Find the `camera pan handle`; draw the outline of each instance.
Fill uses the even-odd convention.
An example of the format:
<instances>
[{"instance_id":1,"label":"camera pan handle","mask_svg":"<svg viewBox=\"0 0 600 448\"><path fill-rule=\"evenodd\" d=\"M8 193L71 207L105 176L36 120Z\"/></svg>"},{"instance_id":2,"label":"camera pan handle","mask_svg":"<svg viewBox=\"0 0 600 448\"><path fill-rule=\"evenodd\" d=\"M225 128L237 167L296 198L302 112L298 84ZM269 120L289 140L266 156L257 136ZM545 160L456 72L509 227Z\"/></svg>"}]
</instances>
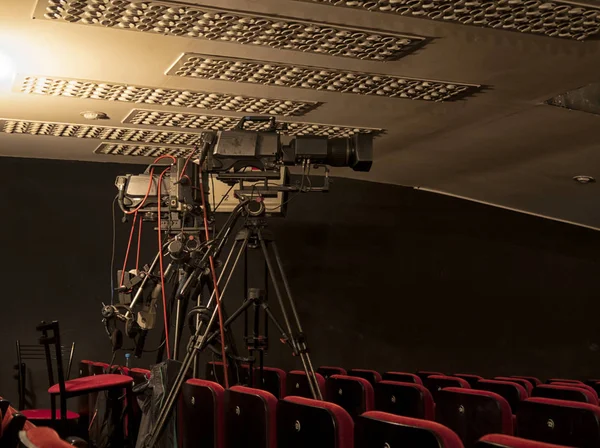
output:
<instances>
[{"instance_id":1,"label":"camera pan handle","mask_svg":"<svg viewBox=\"0 0 600 448\"><path fill-rule=\"evenodd\" d=\"M270 125L267 131L272 131L276 130L276 121L274 116L245 116L241 118L235 129L244 130L244 126L246 122L250 121L255 122L270 122Z\"/></svg>"}]
</instances>

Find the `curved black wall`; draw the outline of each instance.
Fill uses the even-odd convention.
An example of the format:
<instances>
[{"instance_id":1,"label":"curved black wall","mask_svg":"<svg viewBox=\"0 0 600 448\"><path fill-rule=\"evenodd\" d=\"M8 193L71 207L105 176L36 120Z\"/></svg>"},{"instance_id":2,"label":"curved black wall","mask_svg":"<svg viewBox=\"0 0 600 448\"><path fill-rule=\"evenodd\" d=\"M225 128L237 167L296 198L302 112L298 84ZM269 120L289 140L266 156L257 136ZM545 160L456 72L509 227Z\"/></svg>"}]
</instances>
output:
<instances>
[{"instance_id":1,"label":"curved black wall","mask_svg":"<svg viewBox=\"0 0 600 448\"><path fill-rule=\"evenodd\" d=\"M291 201L287 219L274 219L271 225L277 239L313 353L313 363L379 369L461 371L485 375L532 374L544 377L590 377L600 375L598 283L600 236L597 232L477 204L395 186L336 178L329 194L305 194ZM0 393L16 402L16 381L12 378L15 359L14 340L36 341L34 326L42 319L59 319L64 341L77 341L76 359L109 360L110 350L100 319L100 303L109 300L109 269L111 246L111 204L115 191L113 184L115 175L143 169L128 165L78 163L0 158L3 213L2 312L0 358ZM299 366L284 347L274 340L267 364L290 368ZM117 223L117 265L122 259L129 226ZM46 379L42 363L33 370L34 386L43 397ZM155 235L148 229L144 235L144 256L147 260L156 248ZM228 310L232 310L242 296L241 281L233 285ZM141 365L154 361L149 357L137 362Z\"/></svg>"}]
</instances>

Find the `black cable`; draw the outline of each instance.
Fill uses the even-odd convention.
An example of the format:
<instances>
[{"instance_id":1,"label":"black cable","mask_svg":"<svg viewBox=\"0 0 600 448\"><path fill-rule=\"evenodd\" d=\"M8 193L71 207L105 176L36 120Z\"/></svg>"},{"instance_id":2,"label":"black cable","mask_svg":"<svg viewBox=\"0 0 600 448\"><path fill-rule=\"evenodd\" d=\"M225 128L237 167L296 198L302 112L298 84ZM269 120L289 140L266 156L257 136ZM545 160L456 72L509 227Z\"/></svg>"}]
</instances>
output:
<instances>
[{"instance_id":1,"label":"black cable","mask_svg":"<svg viewBox=\"0 0 600 448\"><path fill-rule=\"evenodd\" d=\"M163 339L162 343L156 348L151 350L143 350L144 353L148 353L155 352L159 350L165 345L166 341L166 339Z\"/></svg>"},{"instance_id":2,"label":"black cable","mask_svg":"<svg viewBox=\"0 0 600 448\"><path fill-rule=\"evenodd\" d=\"M233 184L228 190L222 197L221 201L217 205L213 211L213 213L215 213L219 207L228 196L231 191L235 186L237 184Z\"/></svg>"},{"instance_id":3,"label":"black cable","mask_svg":"<svg viewBox=\"0 0 600 448\"><path fill-rule=\"evenodd\" d=\"M307 172L305 167L301 180L301 184L298 192L297 192L291 197L289 199L274 207L264 209L267 211L271 211L279 209L285 205L288 204L294 199L302 193L304 186L305 178L307 178ZM309 170L310 172L310 167Z\"/></svg>"}]
</instances>

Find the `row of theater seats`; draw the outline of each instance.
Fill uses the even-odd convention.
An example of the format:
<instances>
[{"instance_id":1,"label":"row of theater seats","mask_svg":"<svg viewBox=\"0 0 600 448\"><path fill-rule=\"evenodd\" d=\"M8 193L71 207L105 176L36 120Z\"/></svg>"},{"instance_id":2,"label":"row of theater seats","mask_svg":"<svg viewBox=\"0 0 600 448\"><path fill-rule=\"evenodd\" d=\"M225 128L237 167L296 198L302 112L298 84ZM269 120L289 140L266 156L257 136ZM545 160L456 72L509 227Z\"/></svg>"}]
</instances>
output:
<instances>
[{"instance_id":1,"label":"row of theater seats","mask_svg":"<svg viewBox=\"0 0 600 448\"><path fill-rule=\"evenodd\" d=\"M600 388L600 382L591 379L587 385L580 381L561 379L549 379L545 385L534 377L499 377L489 380L476 375L444 375L438 372L420 372L416 374L400 372L387 372L381 375L377 371L357 369L346 370L336 367L320 367L317 376L326 401L339 405L355 420L372 411L379 411L394 415L438 422L456 433L466 447L474 446L478 440L489 434L517 435L524 438L562 445L584 447L600 447L600 411L597 392ZM255 381L254 386L270 392L279 399L288 396L311 397L305 372L295 371L286 373L280 369L267 368L261 382ZM223 366L219 363L207 363L206 377L216 382L223 380ZM233 372L238 379L245 381L250 374L246 372Z\"/></svg>"}]
</instances>

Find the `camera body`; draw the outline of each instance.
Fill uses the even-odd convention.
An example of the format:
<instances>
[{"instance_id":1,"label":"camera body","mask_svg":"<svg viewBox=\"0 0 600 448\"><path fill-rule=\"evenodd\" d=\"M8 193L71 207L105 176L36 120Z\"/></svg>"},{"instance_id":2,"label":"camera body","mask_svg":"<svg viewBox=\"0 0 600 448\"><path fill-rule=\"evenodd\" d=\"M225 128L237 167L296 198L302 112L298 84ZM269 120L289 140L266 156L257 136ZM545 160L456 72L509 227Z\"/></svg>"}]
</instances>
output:
<instances>
[{"instance_id":1,"label":"camera body","mask_svg":"<svg viewBox=\"0 0 600 448\"><path fill-rule=\"evenodd\" d=\"M161 219L161 229L170 229L173 233L186 229L194 232L203 226L198 218L201 214L200 186L204 188L206 204L210 204L208 193L212 186L208 181L208 175L214 175L220 188L223 183L232 187L238 183L240 188L235 193L239 196L260 196L272 202L270 209L278 209L282 214L287 192L328 191L328 166L349 167L356 171L370 171L373 158L373 135L359 133L347 138L332 138L310 135L293 137L286 145L281 140L286 130L277 126L274 117L243 117L236 129L203 133L203 148L186 160L180 159L162 176L161 191L161 216L158 217L158 195L159 169L165 169L166 165L150 165L145 173L137 175L129 174L117 177L115 184L119 190L119 205L124 212L134 210L144 214L145 221ZM287 185L287 166L302 166L306 168L312 166L326 166L326 175L323 187ZM244 130L244 122L269 121L269 127L263 131ZM224 207L223 211L231 211Z\"/></svg>"}]
</instances>

